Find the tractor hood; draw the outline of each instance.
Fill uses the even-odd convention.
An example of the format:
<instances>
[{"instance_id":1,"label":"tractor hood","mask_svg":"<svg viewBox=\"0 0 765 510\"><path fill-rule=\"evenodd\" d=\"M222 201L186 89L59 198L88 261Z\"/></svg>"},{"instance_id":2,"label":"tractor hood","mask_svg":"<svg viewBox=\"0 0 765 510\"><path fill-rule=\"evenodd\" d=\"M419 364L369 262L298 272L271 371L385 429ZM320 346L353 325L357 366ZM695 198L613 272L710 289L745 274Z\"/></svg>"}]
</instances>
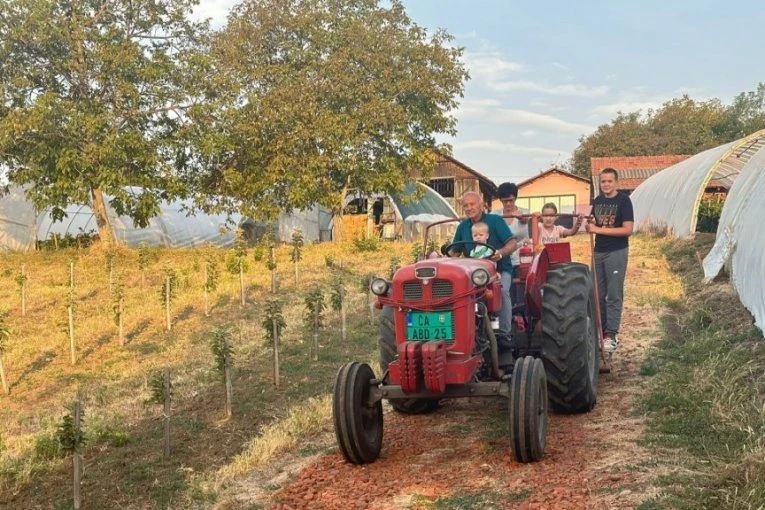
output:
<instances>
[{"instance_id":1,"label":"tractor hood","mask_svg":"<svg viewBox=\"0 0 765 510\"><path fill-rule=\"evenodd\" d=\"M491 282L497 279L496 264L488 259L446 258L427 259L401 268L394 275L391 288L391 298L396 301L420 301L424 302L435 301L468 292L475 287L471 279L472 273L479 268L488 271Z\"/></svg>"}]
</instances>

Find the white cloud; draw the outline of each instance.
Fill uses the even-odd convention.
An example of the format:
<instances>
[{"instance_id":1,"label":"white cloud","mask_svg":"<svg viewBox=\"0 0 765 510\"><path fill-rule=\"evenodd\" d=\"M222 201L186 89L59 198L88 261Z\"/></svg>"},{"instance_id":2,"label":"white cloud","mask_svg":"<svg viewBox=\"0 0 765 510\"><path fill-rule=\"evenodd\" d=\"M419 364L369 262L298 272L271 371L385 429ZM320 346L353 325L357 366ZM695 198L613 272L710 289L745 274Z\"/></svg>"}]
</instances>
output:
<instances>
[{"instance_id":1,"label":"white cloud","mask_svg":"<svg viewBox=\"0 0 765 510\"><path fill-rule=\"evenodd\" d=\"M605 78L606 81L612 82L617 80L619 76L618 74L608 74Z\"/></svg>"},{"instance_id":2,"label":"white cloud","mask_svg":"<svg viewBox=\"0 0 765 510\"><path fill-rule=\"evenodd\" d=\"M516 73L522 73L527 70L526 66L521 63L508 60L502 57L500 53L492 50L488 50L475 53L466 52L464 56L465 64L469 71L472 80L478 83L489 83L504 80L510 75Z\"/></svg>"},{"instance_id":3,"label":"white cloud","mask_svg":"<svg viewBox=\"0 0 765 510\"><path fill-rule=\"evenodd\" d=\"M457 39L473 39L477 38L477 32L474 30L464 33L457 33L453 34L456 40Z\"/></svg>"},{"instance_id":4,"label":"white cloud","mask_svg":"<svg viewBox=\"0 0 765 510\"><path fill-rule=\"evenodd\" d=\"M599 97L608 93L609 87L604 85L591 87L579 84L569 84L555 85L547 83L542 83L529 80L520 80L516 81L497 81L488 84L491 89L504 92L519 91L528 91L539 92L554 95L562 95L580 97Z\"/></svg>"},{"instance_id":5,"label":"white cloud","mask_svg":"<svg viewBox=\"0 0 765 510\"><path fill-rule=\"evenodd\" d=\"M220 27L226 24L227 17L232 7L237 3L236 0L201 0L198 5L194 7L193 14L193 18L201 20L209 18L212 27Z\"/></svg>"},{"instance_id":6,"label":"white cloud","mask_svg":"<svg viewBox=\"0 0 765 510\"><path fill-rule=\"evenodd\" d=\"M530 130L525 130L519 133L521 136L526 137L532 137L536 135L537 133L536 131L529 129Z\"/></svg>"},{"instance_id":7,"label":"white cloud","mask_svg":"<svg viewBox=\"0 0 765 510\"><path fill-rule=\"evenodd\" d=\"M704 92L705 88L682 87L666 93L658 94L653 94L647 93L644 87L635 87L619 93L615 102L600 105L595 107L590 115L590 118L613 118L618 112L627 113L638 111L645 113L650 109L658 109L666 102L673 98L677 98L686 94L698 101L702 101L710 99Z\"/></svg>"},{"instance_id":8,"label":"white cloud","mask_svg":"<svg viewBox=\"0 0 765 510\"><path fill-rule=\"evenodd\" d=\"M531 128L543 129L551 131L580 135L593 130L593 126L565 121L553 116L522 110L499 108L468 108L470 109L460 109L456 116L461 120L477 120L483 123L520 126Z\"/></svg>"},{"instance_id":9,"label":"white cloud","mask_svg":"<svg viewBox=\"0 0 765 510\"><path fill-rule=\"evenodd\" d=\"M571 154L565 151L519 145L495 140L483 139L479 139L453 144L454 150L488 150L498 152L540 157L547 160L550 158L560 158L567 159Z\"/></svg>"},{"instance_id":10,"label":"white cloud","mask_svg":"<svg viewBox=\"0 0 765 510\"><path fill-rule=\"evenodd\" d=\"M552 62L552 64L553 66L562 70L569 71L570 69L570 68L558 62Z\"/></svg>"}]
</instances>

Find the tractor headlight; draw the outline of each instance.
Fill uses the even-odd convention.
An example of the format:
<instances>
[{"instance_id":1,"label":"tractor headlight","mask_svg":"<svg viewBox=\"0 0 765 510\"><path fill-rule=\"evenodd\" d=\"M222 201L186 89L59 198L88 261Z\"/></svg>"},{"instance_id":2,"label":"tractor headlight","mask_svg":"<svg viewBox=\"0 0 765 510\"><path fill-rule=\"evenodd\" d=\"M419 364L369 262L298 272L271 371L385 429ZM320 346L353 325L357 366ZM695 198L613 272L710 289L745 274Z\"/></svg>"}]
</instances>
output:
<instances>
[{"instance_id":1,"label":"tractor headlight","mask_svg":"<svg viewBox=\"0 0 765 510\"><path fill-rule=\"evenodd\" d=\"M389 283L385 279L381 278L375 278L370 285L370 289L372 293L378 296L383 296L387 294L389 287Z\"/></svg>"},{"instance_id":2,"label":"tractor headlight","mask_svg":"<svg viewBox=\"0 0 765 510\"><path fill-rule=\"evenodd\" d=\"M471 279L474 285L478 286L482 286L487 284L489 280L490 276L488 271L484 269L476 269L471 275Z\"/></svg>"}]
</instances>

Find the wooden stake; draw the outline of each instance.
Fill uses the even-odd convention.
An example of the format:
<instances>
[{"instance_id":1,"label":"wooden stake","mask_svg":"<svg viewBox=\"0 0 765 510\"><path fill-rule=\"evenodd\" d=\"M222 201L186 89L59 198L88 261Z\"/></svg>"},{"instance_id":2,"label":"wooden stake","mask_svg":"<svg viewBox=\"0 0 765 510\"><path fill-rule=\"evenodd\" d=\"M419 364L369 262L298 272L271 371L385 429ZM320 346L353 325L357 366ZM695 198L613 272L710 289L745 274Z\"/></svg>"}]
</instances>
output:
<instances>
[{"instance_id":1,"label":"wooden stake","mask_svg":"<svg viewBox=\"0 0 765 510\"><path fill-rule=\"evenodd\" d=\"M274 355L273 378L274 387L278 388L279 386L280 375L279 372L279 354L278 323L274 317L272 325L273 329L273 347Z\"/></svg>"},{"instance_id":2,"label":"wooden stake","mask_svg":"<svg viewBox=\"0 0 765 510\"><path fill-rule=\"evenodd\" d=\"M230 369L229 341L227 335L224 339L224 376L226 392L226 414L227 418L232 418L232 385Z\"/></svg>"},{"instance_id":3,"label":"wooden stake","mask_svg":"<svg viewBox=\"0 0 765 510\"><path fill-rule=\"evenodd\" d=\"M124 322L123 320L124 310L124 297L121 296L118 303L118 333L120 345L123 346L125 345L124 336L124 330L123 326Z\"/></svg>"},{"instance_id":4,"label":"wooden stake","mask_svg":"<svg viewBox=\"0 0 765 510\"><path fill-rule=\"evenodd\" d=\"M0 351L0 378L2 381L3 390L6 395L10 394L10 389L8 385L5 369L3 355L2 351Z\"/></svg>"},{"instance_id":5,"label":"wooden stake","mask_svg":"<svg viewBox=\"0 0 765 510\"><path fill-rule=\"evenodd\" d=\"M164 431L163 450L165 459L170 457L170 426L171 406L170 383L170 369L166 366L164 369L164 382L163 386L164 404Z\"/></svg>"},{"instance_id":6,"label":"wooden stake","mask_svg":"<svg viewBox=\"0 0 765 510\"><path fill-rule=\"evenodd\" d=\"M245 297L244 278L243 263L240 259L239 263L239 267L240 289L240 304L243 308L246 304Z\"/></svg>"},{"instance_id":7,"label":"wooden stake","mask_svg":"<svg viewBox=\"0 0 765 510\"><path fill-rule=\"evenodd\" d=\"M208 285L208 270L205 265L204 272L204 304L205 316L208 317L210 316L209 305L209 299L207 287Z\"/></svg>"},{"instance_id":8,"label":"wooden stake","mask_svg":"<svg viewBox=\"0 0 765 510\"><path fill-rule=\"evenodd\" d=\"M82 504L81 497L81 489L82 459L81 454L76 447L72 457L73 465L73 489L74 509L79 510ZM74 426L76 437L80 437L81 423L81 404L79 400L74 402Z\"/></svg>"},{"instance_id":9,"label":"wooden stake","mask_svg":"<svg viewBox=\"0 0 765 510\"><path fill-rule=\"evenodd\" d=\"M299 281L299 271L298 266L299 264L297 260L294 262L295 270L295 282L296 286L298 285Z\"/></svg>"},{"instance_id":10,"label":"wooden stake","mask_svg":"<svg viewBox=\"0 0 765 510\"><path fill-rule=\"evenodd\" d=\"M341 338L344 343L346 339L346 297L345 287L342 283L339 288L340 298L340 304L341 326Z\"/></svg>"},{"instance_id":11,"label":"wooden stake","mask_svg":"<svg viewBox=\"0 0 765 510\"><path fill-rule=\"evenodd\" d=\"M165 302L166 308L166 324L167 332L171 330L170 298L171 286L171 278L166 276L165 298L166 304Z\"/></svg>"},{"instance_id":12,"label":"wooden stake","mask_svg":"<svg viewBox=\"0 0 765 510\"><path fill-rule=\"evenodd\" d=\"M76 364L77 359L76 354L76 347L74 329L73 310L73 306L71 303L67 308L68 314L69 330L70 342L71 358L71 362L73 365Z\"/></svg>"},{"instance_id":13,"label":"wooden stake","mask_svg":"<svg viewBox=\"0 0 765 510\"><path fill-rule=\"evenodd\" d=\"M313 328L313 360L316 361L318 360L319 340L318 330L319 316L318 303L315 303L314 313Z\"/></svg>"},{"instance_id":14,"label":"wooden stake","mask_svg":"<svg viewBox=\"0 0 765 510\"><path fill-rule=\"evenodd\" d=\"M276 270L275 268L271 270L271 290L272 294L275 294L277 290L276 287L277 287L276 276ZM271 253L271 260L275 262L275 250L273 247L270 249Z\"/></svg>"},{"instance_id":15,"label":"wooden stake","mask_svg":"<svg viewBox=\"0 0 765 510\"><path fill-rule=\"evenodd\" d=\"M21 283L21 295L22 317L26 316L26 276L25 265L22 264L21 271L22 280Z\"/></svg>"}]
</instances>

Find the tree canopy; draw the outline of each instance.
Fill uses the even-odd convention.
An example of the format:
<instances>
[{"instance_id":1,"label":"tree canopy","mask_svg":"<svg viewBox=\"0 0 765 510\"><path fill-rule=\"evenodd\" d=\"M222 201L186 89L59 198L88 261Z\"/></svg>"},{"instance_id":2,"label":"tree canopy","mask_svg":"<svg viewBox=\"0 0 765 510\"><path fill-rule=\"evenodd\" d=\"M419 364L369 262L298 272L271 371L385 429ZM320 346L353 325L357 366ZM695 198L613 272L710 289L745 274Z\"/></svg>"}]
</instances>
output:
<instances>
[{"instance_id":1,"label":"tree canopy","mask_svg":"<svg viewBox=\"0 0 765 510\"><path fill-rule=\"evenodd\" d=\"M640 156L670 154L685 154L692 155L707 149L738 139L761 129L765 129L765 83L760 83L755 91L740 93L729 106L717 99L697 101L687 96L670 100L657 110L650 110L644 114L640 112L620 113L608 124L602 125L592 134L581 137L570 162L573 173L584 176L590 176L590 158L613 156Z\"/></svg>"},{"instance_id":2,"label":"tree canopy","mask_svg":"<svg viewBox=\"0 0 765 510\"><path fill-rule=\"evenodd\" d=\"M103 194L113 197L111 203L117 212L131 217L142 227L159 212L159 200L183 196L188 191L177 170L177 160L185 154L182 138L188 118L184 112L196 101L196 85L204 75L206 24L191 22L189 16L195 2L186 0L14 0L0 3L0 161L7 169L10 182L30 186L27 195L39 209L52 207L54 217L60 218L67 204L92 202L103 238L106 216ZM144 192L134 195L125 187L140 186Z\"/></svg>"},{"instance_id":3,"label":"tree canopy","mask_svg":"<svg viewBox=\"0 0 765 510\"><path fill-rule=\"evenodd\" d=\"M251 0L233 9L227 25L213 43L212 55L217 79L209 93L209 102L189 111L199 134L196 158L188 162L188 178L201 193L196 196L199 206L216 209L236 206L252 217L270 217L281 211L321 204L340 216L348 192L397 192L413 179L411 170L424 171L435 165L436 133L455 134L456 119L449 113L456 108L467 74L460 59L463 50L450 46L451 37L442 30L431 34L411 21L398 0L383 8L377 0Z\"/></svg>"}]
</instances>

